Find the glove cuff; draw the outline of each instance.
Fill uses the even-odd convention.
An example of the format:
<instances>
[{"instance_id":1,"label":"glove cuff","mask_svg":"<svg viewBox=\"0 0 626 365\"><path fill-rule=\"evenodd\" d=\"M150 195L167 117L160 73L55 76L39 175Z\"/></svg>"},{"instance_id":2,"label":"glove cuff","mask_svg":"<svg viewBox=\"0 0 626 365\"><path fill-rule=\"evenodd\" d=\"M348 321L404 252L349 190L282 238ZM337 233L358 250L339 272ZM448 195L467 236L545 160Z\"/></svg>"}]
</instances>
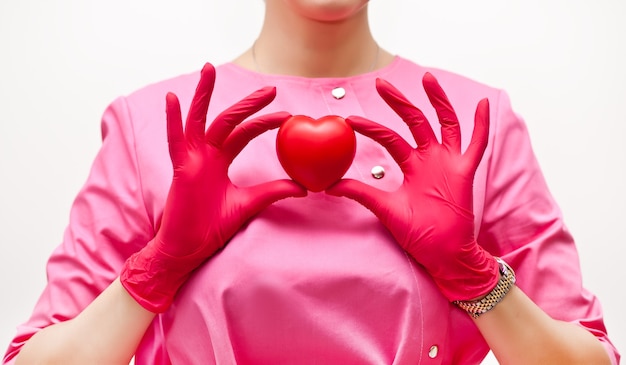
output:
<instances>
[{"instance_id":1,"label":"glove cuff","mask_svg":"<svg viewBox=\"0 0 626 365\"><path fill-rule=\"evenodd\" d=\"M125 263L120 275L120 281L122 285L135 300L144 308L154 313L161 313L166 311L171 304L178 290L186 281L190 273L190 268L196 267L184 258L176 258L165 255L152 248L150 243L144 249L132 255Z\"/></svg>"},{"instance_id":2,"label":"glove cuff","mask_svg":"<svg viewBox=\"0 0 626 365\"><path fill-rule=\"evenodd\" d=\"M485 296L495 288L500 278L500 274L499 265L495 258L476 243L475 249L473 249L471 255L458 259L456 263L439 267L438 270L429 271L442 293L450 302L463 301L471 301Z\"/></svg>"},{"instance_id":3,"label":"glove cuff","mask_svg":"<svg viewBox=\"0 0 626 365\"><path fill-rule=\"evenodd\" d=\"M455 301L454 303L462 309L466 311L471 317L475 319L494 308L506 295L514 285L516 280L514 271L509 265L500 258L496 258L499 265L500 278L496 287L483 298L479 300L469 302L463 301Z\"/></svg>"}]
</instances>

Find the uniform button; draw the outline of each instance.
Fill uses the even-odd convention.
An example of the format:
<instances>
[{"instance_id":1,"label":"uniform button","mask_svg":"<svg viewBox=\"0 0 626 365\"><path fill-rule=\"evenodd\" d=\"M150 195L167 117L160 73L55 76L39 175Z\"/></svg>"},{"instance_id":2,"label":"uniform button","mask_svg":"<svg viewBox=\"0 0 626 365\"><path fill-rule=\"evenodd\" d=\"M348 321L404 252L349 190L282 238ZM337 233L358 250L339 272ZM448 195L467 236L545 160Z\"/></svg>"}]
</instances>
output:
<instances>
[{"instance_id":1,"label":"uniform button","mask_svg":"<svg viewBox=\"0 0 626 365\"><path fill-rule=\"evenodd\" d=\"M383 167L381 166L374 166L371 170L371 175L376 179L380 179L384 177L385 173L385 171Z\"/></svg>"},{"instance_id":2,"label":"uniform button","mask_svg":"<svg viewBox=\"0 0 626 365\"><path fill-rule=\"evenodd\" d=\"M343 98L346 94L346 92L344 88L340 87L335 87L331 92L331 93L334 98L338 100Z\"/></svg>"},{"instance_id":3,"label":"uniform button","mask_svg":"<svg viewBox=\"0 0 626 365\"><path fill-rule=\"evenodd\" d=\"M438 353L438 347L437 345L433 345L429 350L428 355L431 359L433 359L437 357Z\"/></svg>"}]
</instances>

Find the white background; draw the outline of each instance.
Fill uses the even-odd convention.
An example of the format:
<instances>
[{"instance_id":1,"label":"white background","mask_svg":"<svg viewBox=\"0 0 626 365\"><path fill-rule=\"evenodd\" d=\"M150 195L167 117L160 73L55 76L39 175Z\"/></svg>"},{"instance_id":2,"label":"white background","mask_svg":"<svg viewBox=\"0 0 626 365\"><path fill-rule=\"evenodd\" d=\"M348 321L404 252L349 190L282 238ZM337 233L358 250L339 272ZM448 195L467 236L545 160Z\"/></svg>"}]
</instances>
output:
<instances>
[{"instance_id":1,"label":"white background","mask_svg":"<svg viewBox=\"0 0 626 365\"><path fill-rule=\"evenodd\" d=\"M0 278L0 347L8 344L18 323L26 320L45 282L45 261L62 236L72 199L85 179L100 142L99 119L105 107L118 95L125 94L153 81L198 69L207 61L217 64L230 60L247 48L256 36L262 20L262 0L98 1L60 0L56 1L0 0ZM626 187L626 3L618 0L436 1L396 0L373 0L370 7L374 35L384 47L419 63L448 69L509 91L514 107L527 121L536 152L551 189L563 209L566 220L578 241L585 285L601 298L610 335L620 351L626 351L625 267Z\"/></svg>"}]
</instances>

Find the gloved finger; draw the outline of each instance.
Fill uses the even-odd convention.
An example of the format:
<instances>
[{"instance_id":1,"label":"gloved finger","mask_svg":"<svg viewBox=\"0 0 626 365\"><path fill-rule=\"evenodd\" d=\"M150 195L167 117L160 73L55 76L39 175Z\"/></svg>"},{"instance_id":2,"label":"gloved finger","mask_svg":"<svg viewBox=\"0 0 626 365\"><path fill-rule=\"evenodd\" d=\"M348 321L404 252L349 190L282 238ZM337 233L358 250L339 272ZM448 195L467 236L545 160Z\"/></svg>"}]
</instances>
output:
<instances>
[{"instance_id":1,"label":"gloved finger","mask_svg":"<svg viewBox=\"0 0 626 365\"><path fill-rule=\"evenodd\" d=\"M385 101L403 120L408 126L418 146L418 149L426 149L432 143L438 143L437 139L429 123L421 110L408 101L404 95L390 83L380 78L376 80L376 87L379 94Z\"/></svg>"},{"instance_id":2,"label":"gloved finger","mask_svg":"<svg viewBox=\"0 0 626 365\"><path fill-rule=\"evenodd\" d=\"M223 152L228 158L230 162L235 158L252 139L269 130L277 128L285 121L291 117L291 114L286 112L278 112L257 117L253 119L237 125L233 131L223 144Z\"/></svg>"},{"instance_id":3,"label":"gloved finger","mask_svg":"<svg viewBox=\"0 0 626 365\"><path fill-rule=\"evenodd\" d=\"M206 63L201 71L201 75L193 98L190 107L185 128L185 133L189 142L193 145L199 145L204 143L204 134L206 126L206 117L210 101L214 86L215 78L215 69L210 63Z\"/></svg>"},{"instance_id":4,"label":"gloved finger","mask_svg":"<svg viewBox=\"0 0 626 365\"><path fill-rule=\"evenodd\" d=\"M488 99L484 97L478 104L476 109L473 133L470 143L464 155L472 162L472 167L474 170L478 167L488 143L490 119L490 107Z\"/></svg>"},{"instance_id":5,"label":"gloved finger","mask_svg":"<svg viewBox=\"0 0 626 365\"><path fill-rule=\"evenodd\" d=\"M366 136L374 140L383 146L390 154L405 174L406 174L411 166L407 163L413 151L413 147L406 142L401 136L394 131L384 126L359 116L351 116L346 118L346 122L357 132Z\"/></svg>"},{"instance_id":6,"label":"gloved finger","mask_svg":"<svg viewBox=\"0 0 626 365\"><path fill-rule=\"evenodd\" d=\"M327 189L326 188L326 193L333 196L346 197L359 203L368 209L378 217L383 217L388 210L386 204L394 199L389 198L390 193L376 188L354 179L342 179Z\"/></svg>"},{"instance_id":7,"label":"gloved finger","mask_svg":"<svg viewBox=\"0 0 626 365\"><path fill-rule=\"evenodd\" d=\"M175 169L183 164L186 154L186 148L185 137L183 131L181 110L179 101L176 95L170 92L166 96L166 110L167 132L168 147L170 156L174 169Z\"/></svg>"},{"instance_id":8,"label":"gloved finger","mask_svg":"<svg viewBox=\"0 0 626 365\"><path fill-rule=\"evenodd\" d=\"M244 210L248 212L248 218L253 215L264 209L273 203L280 200L291 197L303 197L307 195L307 189L292 180L282 179L264 183L249 187L243 188L242 192L245 197L243 205L245 206Z\"/></svg>"},{"instance_id":9,"label":"gloved finger","mask_svg":"<svg viewBox=\"0 0 626 365\"><path fill-rule=\"evenodd\" d=\"M428 72L423 77L423 86L428 97L437 114L441 127L442 145L451 151L458 153L461 151L461 132L458 118L448 98L435 77Z\"/></svg>"},{"instance_id":10,"label":"gloved finger","mask_svg":"<svg viewBox=\"0 0 626 365\"><path fill-rule=\"evenodd\" d=\"M265 87L250 94L221 113L217 117L209 127L206 132L205 141L214 146L221 146L236 126L251 115L257 112L269 104L276 96L276 87Z\"/></svg>"}]
</instances>

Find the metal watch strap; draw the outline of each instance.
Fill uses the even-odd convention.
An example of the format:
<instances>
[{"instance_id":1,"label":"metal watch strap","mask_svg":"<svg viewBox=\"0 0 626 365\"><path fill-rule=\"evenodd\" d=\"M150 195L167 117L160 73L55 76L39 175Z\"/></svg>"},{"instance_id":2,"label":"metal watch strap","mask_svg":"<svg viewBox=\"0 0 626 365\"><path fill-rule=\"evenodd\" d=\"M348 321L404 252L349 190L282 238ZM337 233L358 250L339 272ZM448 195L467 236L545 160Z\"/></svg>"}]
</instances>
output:
<instances>
[{"instance_id":1,"label":"metal watch strap","mask_svg":"<svg viewBox=\"0 0 626 365\"><path fill-rule=\"evenodd\" d=\"M453 301L456 305L467 312L471 317L476 318L494 308L504 297L515 283L515 274L512 268L500 258L496 257L496 260L500 267L500 278L495 288L482 299L474 301Z\"/></svg>"}]
</instances>

